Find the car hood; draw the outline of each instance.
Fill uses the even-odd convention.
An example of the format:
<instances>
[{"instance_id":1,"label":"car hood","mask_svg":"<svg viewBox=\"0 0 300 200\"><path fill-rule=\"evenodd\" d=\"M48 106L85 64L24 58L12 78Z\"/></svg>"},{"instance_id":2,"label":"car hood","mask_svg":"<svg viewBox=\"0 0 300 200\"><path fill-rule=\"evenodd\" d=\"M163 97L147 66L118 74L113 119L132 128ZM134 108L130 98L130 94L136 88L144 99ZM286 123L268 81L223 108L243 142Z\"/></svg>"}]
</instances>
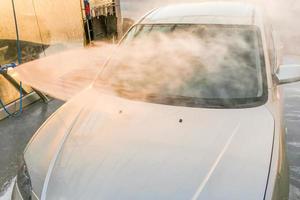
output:
<instances>
[{"instance_id":1,"label":"car hood","mask_svg":"<svg viewBox=\"0 0 300 200\"><path fill-rule=\"evenodd\" d=\"M262 199L265 191L270 163L273 139L274 123L272 116L264 106L255 108L243 109L206 109L170 106L132 101L102 94L97 94L91 89L65 105L40 129L26 150L25 156L35 193L42 199L204 199Z\"/></svg>"}]
</instances>

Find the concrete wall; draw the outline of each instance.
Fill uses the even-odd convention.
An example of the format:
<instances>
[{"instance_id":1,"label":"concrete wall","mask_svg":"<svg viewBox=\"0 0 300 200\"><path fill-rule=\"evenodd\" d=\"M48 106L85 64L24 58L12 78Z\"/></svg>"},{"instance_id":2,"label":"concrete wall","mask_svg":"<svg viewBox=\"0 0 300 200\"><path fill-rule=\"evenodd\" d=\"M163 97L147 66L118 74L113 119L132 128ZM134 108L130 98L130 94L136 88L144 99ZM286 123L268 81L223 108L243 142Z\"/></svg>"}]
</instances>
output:
<instances>
[{"instance_id":1,"label":"concrete wall","mask_svg":"<svg viewBox=\"0 0 300 200\"><path fill-rule=\"evenodd\" d=\"M38 43L46 43L48 44L60 42L82 42L82 19L80 7L80 1L68 0L60 1L62 0L53 0L49 1L41 0L14 0L20 35L20 40ZM0 39L15 39L15 31L12 11L11 0L1 0L0 25Z\"/></svg>"},{"instance_id":2,"label":"concrete wall","mask_svg":"<svg viewBox=\"0 0 300 200\"><path fill-rule=\"evenodd\" d=\"M46 1L44 0L14 0L17 21L20 40L23 44L22 48L23 54L30 53L38 53L42 55L48 54L57 50L61 50L61 48L71 46L76 44L79 45L83 45L83 24L80 4L80 0L63 0L65 1L57 0ZM12 0L1 0L0 25L0 60L0 64L11 61L10 59L16 52L11 52L16 50L12 41L16 40L16 34L12 6ZM53 47L53 48L45 52L43 51ZM37 46L41 47L37 51ZM32 43L32 49L30 46ZM39 52L41 50L44 52Z\"/></svg>"},{"instance_id":3,"label":"concrete wall","mask_svg":"<svg viewBox=\"0 0 300 200\"><path fill-rule=\"evenodd\" d=\"M26 62L64 50L75 47L84 45L84 35L83 24L80 0L14 0L21 49L22 63ZM0 65L13 62L17 62L16 31L15 26L15 22L13 14L12 0L0 0L0 5L1 9L0 14ZM13 87L0 74L0 97L6 104L18 99L18 91Z\"/></svg>"}]
</instances>

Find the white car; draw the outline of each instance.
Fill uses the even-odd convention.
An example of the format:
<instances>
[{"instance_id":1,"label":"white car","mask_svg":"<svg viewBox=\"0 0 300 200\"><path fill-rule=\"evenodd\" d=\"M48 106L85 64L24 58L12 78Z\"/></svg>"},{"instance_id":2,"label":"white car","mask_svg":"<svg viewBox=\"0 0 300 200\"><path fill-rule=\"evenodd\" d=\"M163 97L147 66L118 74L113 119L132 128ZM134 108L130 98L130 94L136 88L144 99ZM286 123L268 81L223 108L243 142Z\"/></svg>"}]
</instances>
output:
<instances>
[{"instance_id":1,"label":"white car","mask_svg":"<svg viewBox=\"0 0 300 200\"><path fill-rule=\"evenodd\" d=\"M216 3L177 4L155 9L149 13L130 29L119 46L123 48L140 39L146 40L156 34L165 34L169 41L174 37L178 38L192 34L188 40L184 37L180 40L184 47L195 46L191 41L201 41L205 48L199 47L202 52L210 52L209 58L216 62L208 62L192 52L193 62L189 63L189 67L172 77L173 80L165 81L166 76L180 66L176 66L177 60L185 57L174 54L174 65L167 65L157 60L150 60L165 66L141 73L148 64L142 60L127 59L128 63L139 63L133 67L124 62L122 67L109 61L93 85L66 103L37 131L24 152L24 159L17 177L12 199L48 199L145 199L242 200L279 200L288 199L288 170L285 149L285 130L282 113L280 84L300 81L300 65L278 66L275 46L272 37L272 32L265 22L261 12L256 7L241 3ZM159 42L154 46L155 55L161 58L165 55ZM174 44L170 50L180 51ZM164 35L155 38L162 42ZM217 50L211 53L211 48L218 46ZM170 81L177 83L169 86ZM189 74L184 70L193 70ZM148 50L141 54L148 55ZM168 58L167 63L173 61Z\"/></svg>"}]
</instances>

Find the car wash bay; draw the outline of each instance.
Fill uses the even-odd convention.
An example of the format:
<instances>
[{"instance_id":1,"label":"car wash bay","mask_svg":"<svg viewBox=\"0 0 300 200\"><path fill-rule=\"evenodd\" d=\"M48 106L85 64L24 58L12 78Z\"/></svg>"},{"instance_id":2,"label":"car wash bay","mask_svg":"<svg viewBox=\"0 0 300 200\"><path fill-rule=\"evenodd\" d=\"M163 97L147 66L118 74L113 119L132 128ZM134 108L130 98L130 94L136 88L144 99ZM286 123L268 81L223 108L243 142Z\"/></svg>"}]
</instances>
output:
<instances>
[{"instance_id":1,"label":"car wash bay","mask_svg":"<svg viewBox=\"0 0 300 200\"><path fill-rule=\"evenodd\" d=\"M56 41L67 37L70 43L77 40L82 37L82 29L85 29L85 41L103 39L104 36L109 36L108 39L112 39L116 31L116 27L108 30L103 30L103 21L111 21L115 25L116 19L103 20L111 11L105 7L101 6L96 6L92 9L90 19L84 17L84 22L82 25L81 13L74 12L73 8L79 7L79 5L70 5L66 6L63 3L59 5L61 9L46 9L50 11L57 10L55 14L42 11L48 17L36 19L32 25L32 29L20 28L20 36L23 62L30 61L49 54L57 49L62 50L66 49L67 44L57 44ZM18 162L22 156L23 151L31 137L47 118L61 106L63 102L55 100L45 103L40 100L25 108L22 114L16 117L11 117L0 121L0 200L17 171ZM300 84L293 84L295 85L284 86L285 96L285 115L287 130L287 149L290 166L290 199L295 200L300 199L300 120ZM5 25L8 30L6 33L7 40L1 40L0 44L0 64L5 63L16 62L16 54L11 52L17 52L15 33L9 30L14 30L13 16L11 14L11 9L6 9L8 21ZM16 100L19 96L18 90L14 89L0 74L0 96L4 98L6 104ZM27 7L24 9L24 15L18 13L20 26L30 23L35 18L33 6ZM58 22L54 17L61 14L62 10L67 13L65 16L72 16L70 19L62 18ZM45 1L41 1L36 7L36 11L42 10L43 6L48 6ZM20 11L22 7L20 0L16 0L16 9ZM29 94L32 91L31 87L25 88ZM1 93L1 86L5 89L5 93ZM65 24L69 24L68 29L65 28ZM51 6L55 7L55 2ZM92 31L91 27L96 27ZM24 42L25 40L34 42ZM11 27L7 28L8 23ZM128 1L132 4L132 0ZM27 13L34 13L29 15ZM66 30L65 32L60 30Z\"/></svg>"}]
</instances>

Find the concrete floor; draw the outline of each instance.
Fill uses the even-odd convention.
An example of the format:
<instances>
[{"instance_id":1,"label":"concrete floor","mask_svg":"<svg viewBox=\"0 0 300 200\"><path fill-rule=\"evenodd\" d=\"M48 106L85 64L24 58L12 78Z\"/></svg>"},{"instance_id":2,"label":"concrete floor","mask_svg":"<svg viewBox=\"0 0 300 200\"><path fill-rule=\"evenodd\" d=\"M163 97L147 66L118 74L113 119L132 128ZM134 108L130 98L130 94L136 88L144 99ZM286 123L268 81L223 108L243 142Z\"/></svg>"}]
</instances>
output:
<instances>
[{"instance_id":1,"label":"concrete floor","mask_svg":"<svg viewBox=\"0 0 300 200\"><path fill-rule=\"evenodd\" d=\"M29 141L33 134L48 117L64 103L57 100L53 100L47 104L40 101L35 103L24 110L24 112L19 117L13 118L8 118L4 120L0 121L0 197L4 190L8 187L11 179L17 174L18 163L22 155L22 153L28 141Z\"/></svg>"},{"instance_id":2,"label":"concrete floor","mask_svg":"<svg viewBox=\"0 0 300 200\"><path fill-rule=\"evenodd\" d=\"M300 83L289 85L284 87L285 99L284 108L285 106L285 118L287 130L287 151L290 168L290 200L300 200Z\"/></svg>"},{"instance_id":3,"label":"concrete floor","mask_svg":"<svg viewBox=\"0 0 300 200\"><path fill-rule=\"evenodd\" d=\"M58 108L62 105L61 101L53 100L48 105L40 102L34 104L24 111L24 112L19 118L10 118L0 122L0 196L2 191L6 189L9 182L15 175L17 170L17 164L27 143L32 135L47 118ZM284 87L285 97L285 115L287 130L287 149L290 168L290 200L300 200L300 84L294 84Z\"/></svg>"}]
</instances>

